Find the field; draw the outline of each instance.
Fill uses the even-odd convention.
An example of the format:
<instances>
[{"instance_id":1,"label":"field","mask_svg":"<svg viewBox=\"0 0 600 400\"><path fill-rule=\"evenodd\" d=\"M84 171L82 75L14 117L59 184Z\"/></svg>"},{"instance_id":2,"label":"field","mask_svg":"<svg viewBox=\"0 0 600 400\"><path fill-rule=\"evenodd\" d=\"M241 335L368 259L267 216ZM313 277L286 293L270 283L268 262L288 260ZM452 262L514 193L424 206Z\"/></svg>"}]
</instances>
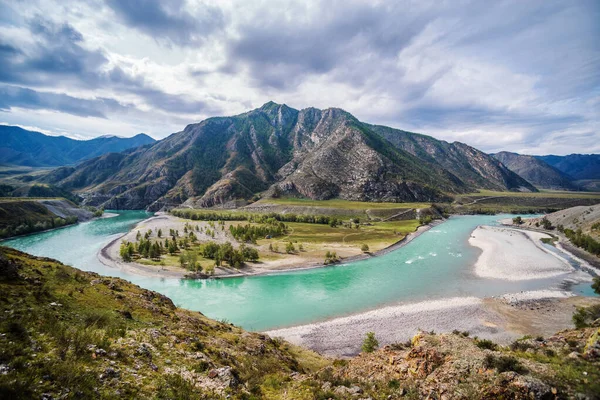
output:
<instances>
[{"instance_id":1,"label":"field","mask_svg":"<svg viewBox=\"0 0 600 400\"><path fill-rule=\"evenodd\" d=\"M489 197L493 196L504 197L531 198L549 198L572 199L596 199L600 201L600 192L583 192L561 191L542 190L536 193L526 192L505 192L486 190L481 190L477 192L464 195L459 197Z\"/></svg>"},{"instance_id":2,"label":"field","mask_svg":"<svg viewBox=\"0 0 600 400\"><path fill-rule=\"evenodd\" d=\"M322 208L327 208L361 210L374 209L391 209L402 208L406 209L411 208L427 208L431 206L431 203L402 203L380 202L370 202L352 201L339 199L323 200L317 200L294 198L270 198L268 199L260 200L253 204L257 205L266 204L274 204L288 206L315 207Z\"/></svg>"},{"instance_id":3,"label":"field","mask_svg":"<svg viewBox=\"0 0 600 400\"><path fill-rule=\"evenodd\" d=\"M462 214L527 213L546 213L576 206L588 206L600 203L600 193L596 192L543 191L536 193L508 192L483 191L457 197L450 210L451 213Z\"/></svg>"}]
</instances>

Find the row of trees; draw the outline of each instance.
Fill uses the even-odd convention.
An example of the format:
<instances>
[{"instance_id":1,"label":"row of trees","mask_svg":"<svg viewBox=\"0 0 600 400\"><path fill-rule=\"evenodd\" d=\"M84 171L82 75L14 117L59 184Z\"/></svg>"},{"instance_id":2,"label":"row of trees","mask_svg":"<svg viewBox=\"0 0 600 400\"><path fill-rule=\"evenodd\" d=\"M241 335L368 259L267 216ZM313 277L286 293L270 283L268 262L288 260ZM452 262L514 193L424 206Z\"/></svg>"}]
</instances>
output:
<instances>
[{"instance_id":1,"label":"row of trees","mask_svg":"<svg viewBox=\"0 0 600 400\"><path fill-rule=\"evenodd\" d=\"M1 229L0 230L0 238L5 238L13 236L25 234L67 226L68 225L75 224L79 219L75 216L70 216L65 218L55 217L57 218L50 218L44 221L25 220L16 224L8 225Z\"/></svg>"},{"instance_id":2,"label":"row of trees","mask_svg":"<svg viewBox=\"0 0 600 400\"><path fill-rule=\"evenodd\" d=\"M600 242L597 241L592 237L583 233L581 229L577 229L577 231L573 231L572 229L564 228L560 224L557 229L564 233L575 246L582 248L590 253L600 256Z\"/></svg>"},{"instance_id":3,"label":"row of trees","mask_svg":"<svg viewBox=\"0 0 600 400\"><path fill-rule=\"evenodd\" d=\"M235 225L237 226L230 225L229 230L231 234L236 240L256 244L256 241L260 238L271 237L278 237L287 233L287 227L283 222L279 222L273 219L264 224L258 225Z\"/></svg>"},{"instance_id":4,"label":"row of trees","mask_svg":"<svg viewBox=\"0 0 600 400\"><path fill-rule=\"evenodd\" d=\"M259 257L258 251L254 248L247 246L243 244L237 249L234 248L231 243L227 242L223 244L219 244L211 241L201 246L202 257L214 260L216 266L220 266L223 262L227 262L231 266L237 268L242 267L246 261L258 261Z\"/></svg>"},{"instance_id":5,"label":"row of trees","mask_svg":"<svg viewBox=\"0 0 600 400\"><path fill-rule=\"evenodd\" d=\"M193 220L208 221L245 221L259 223L267 223L268 219L272 219L281 222L299 222L304 223L327 224L333 227L340 225L343 221L334 216L291 214L267 213L262 214L256 213L247 213L224 211L193 210L187 209L175 209L170 212L176 216Z\"/></svg>"}]
</instances>

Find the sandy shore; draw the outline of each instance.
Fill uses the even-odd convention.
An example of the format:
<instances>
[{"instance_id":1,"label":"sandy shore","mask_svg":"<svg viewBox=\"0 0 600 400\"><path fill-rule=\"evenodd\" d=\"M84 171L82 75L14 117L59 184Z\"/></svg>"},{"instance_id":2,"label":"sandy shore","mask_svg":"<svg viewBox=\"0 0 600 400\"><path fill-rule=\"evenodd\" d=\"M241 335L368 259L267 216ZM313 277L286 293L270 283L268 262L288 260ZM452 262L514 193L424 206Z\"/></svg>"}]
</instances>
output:
<instances>
[{"instance_id":1,"label":"sandy shore","mask_svg":"<svg viewBox=\"0 0 600 400\"><path fill-rule=\"evenodd\" d=\"M168 233L170 229L182 230L185 223L190 221L173 216L169 214L157 213L156 215L140 222L130 231L114 239L98 252L98 258L102 263L110 267L117 268L131 274L154 277L183 278L191 272L177 266L161 266L147 265L134 262L124 263L119 255L120 245L123 240L135 242L135 236L138 231L144 232L149 229L156 231L160 229ZM286 254L281 258L274 260L261 261L254 263L249 263L243 268L238 270L226 267L216 267L214 278L230 278L248 276L264 275L283 272L305 270L325 267L322 257L309 257L292 254ZM342 262L346 263L383 255L400 248L404 246L440 222L434 220L432 224L420 227L397 242L382 250L368 254L361 254L342 258ZM214 229L215 237L209 237L204 234L195 232L200 241L215 241L219 243L236 242L228 236L228 232ZM205 229L209 226L207 222L194 221L193 225L199 225Z\"/></svg>"},{"instance_id":2,"label":"sandy shore","mask_svg":"<svg viewBox=\"0 0 600 400\"><path fill-rule=\"evenodd\" d=\"M544 248L541 242L540 238L550 238L550 236L542 233L502 227L479 226L470 236L469 243L473 246L480 248L482 252L475 264L475 274L481 277L509 280L523 280L547 278L557 276L568 273L574 270L564 259Z\"/></svg>"},{"instance_id":3,"label":"sandy shore","mask_svg":"<svg viewBox=\"0 0 600 400\"><path fill-rule=\"evenodd\" d=\"M573 327L571 317L577 306L584 306L600 303L600 299L580 297L574 297L564 292L540 291L512 294L505 298L491 298L481 299L473 297L452 298L391 306L322 322L288 328L266 331L270 336L283 338L295 344L306 347L324 354L337 357L349 357L358 354L366 332L374 332L381 346L409 340L420 330L433 331L440 333L456 330L468 332L472 336L489 339L505 345L524 335L549 335L561 330Z\"/></svg>"}]
</instances>

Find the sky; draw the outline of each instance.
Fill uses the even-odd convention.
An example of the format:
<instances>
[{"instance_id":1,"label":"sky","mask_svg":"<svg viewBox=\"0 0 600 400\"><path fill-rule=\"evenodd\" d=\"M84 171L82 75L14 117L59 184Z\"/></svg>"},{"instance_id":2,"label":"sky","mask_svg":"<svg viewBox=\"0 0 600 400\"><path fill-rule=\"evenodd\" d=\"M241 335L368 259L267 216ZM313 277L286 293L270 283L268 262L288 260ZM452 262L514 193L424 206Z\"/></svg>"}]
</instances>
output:
<instances>
[{"instance_id":1,"label":"sky","mask_svg":"<svg viewBox=\"0 0 600 400\"><path fill-rule=\"evenodd\" d=\"M425 134L449 141L460 141L489 152L505 150L529 154L600 153L600 0L553 1L421 0L386 1L326 0L321 1L153 0L42 0L0 1L0 124L17 125L45 133L83 139L107 134L129 136L144 132L159 140L207 117L240 114L272 100L298 109L340 107L361 120Z\"/></svg>"}]
</instances>

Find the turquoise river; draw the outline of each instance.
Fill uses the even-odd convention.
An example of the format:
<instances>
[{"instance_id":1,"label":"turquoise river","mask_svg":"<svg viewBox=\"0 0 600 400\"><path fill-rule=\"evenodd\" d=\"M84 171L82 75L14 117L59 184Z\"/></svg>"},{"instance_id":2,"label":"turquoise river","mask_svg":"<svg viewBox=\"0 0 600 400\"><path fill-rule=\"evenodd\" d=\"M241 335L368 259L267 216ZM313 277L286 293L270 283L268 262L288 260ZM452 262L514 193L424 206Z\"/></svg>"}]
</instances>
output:
<instances>
[{"instance_id":1,"label":"turquoise river","mask_svg":"<svg viewBox=\"0 0 600 400\"><path fill-rule=\"evenodd\" d=\"M153 278L126 274L119 270L103 265L97 258L98 251L110 241L129 230L138 222L151 215L142 211L115 211L120 215L110 218L104 218L56 230L8 240L2 244L36 255L51 257L80 269L123 278L141 286L167 295L179 306L201 312L214 319L225 320L251 330L262 330L308 323L376 308L382 305L463 296L486 297L529 290L559 287L562 278L545 279L516 282L479 278L471 272L480 251L468 244L469 235L479 225L495 225L499 219L509 216L467 216L453 217L423 234L404 247L382 256L338 266L252 277L193 281L187 280ZM573 286L572 290L580 294L591 295L590 284Z\"/></svg>"}]
</instances>

